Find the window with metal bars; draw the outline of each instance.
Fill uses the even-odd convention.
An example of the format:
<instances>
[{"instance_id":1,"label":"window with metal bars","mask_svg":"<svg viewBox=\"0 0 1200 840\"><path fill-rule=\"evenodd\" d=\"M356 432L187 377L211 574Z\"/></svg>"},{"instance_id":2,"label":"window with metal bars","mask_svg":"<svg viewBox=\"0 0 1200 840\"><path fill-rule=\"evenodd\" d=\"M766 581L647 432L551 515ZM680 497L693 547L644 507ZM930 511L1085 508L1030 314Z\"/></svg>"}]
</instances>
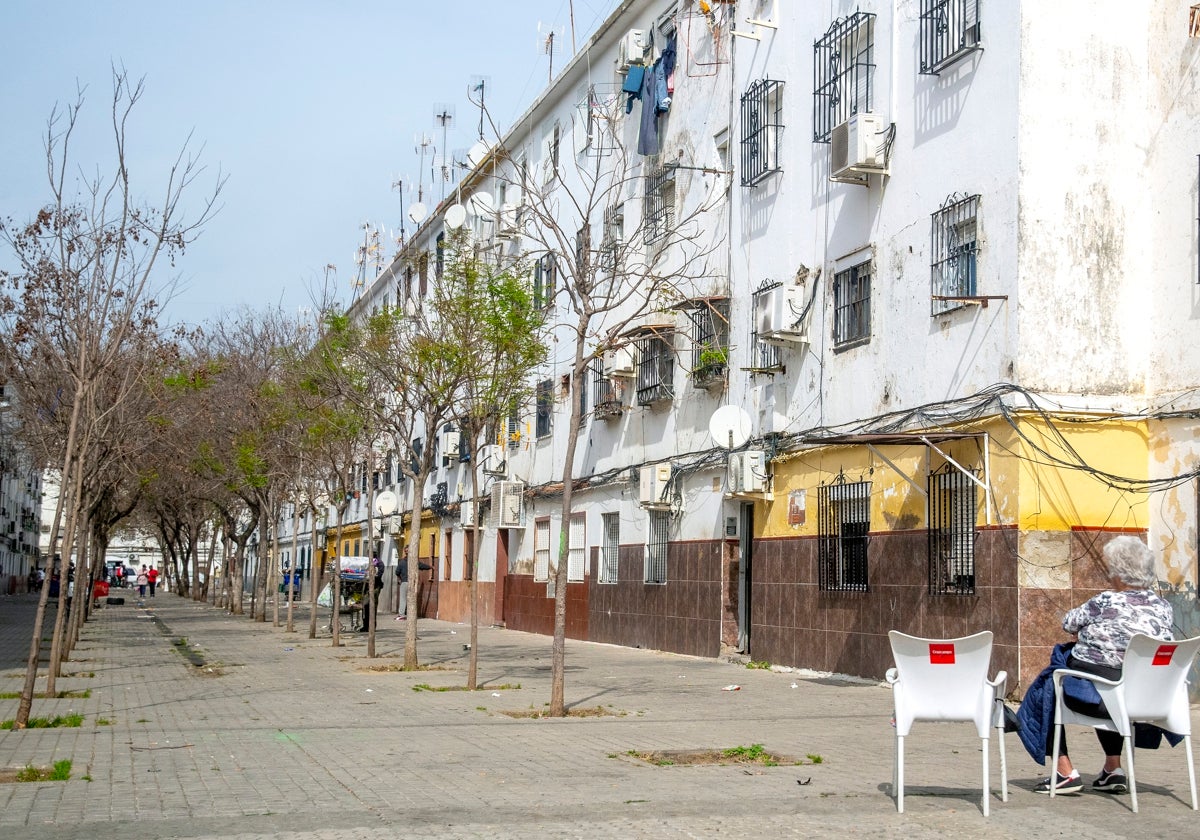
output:
<instances>
[{"instance_id":1,"label":"window with metal bars","mask_svg":"<svg viewBox=\"0 0 1200 840\"><path fill-rule=\"evenodd\" d=\"M665 584L667 577L667 562L669 539L670 511L648 510L648 537L645 551L644 582L648 584Z\"/></svg>"},{"instance_id":2,"label":"window with metal bars","mask_svg":"<svg viewBox=\"0 0 1200 840\"><path fill-rule=\"evenodd\" d=\"M447 246L445 232L437 234L435 245L435 277L440 280L443 276L445 264L445 251Z\"/></svg>"},{"instance_id":3,"label":"window with metal bars","mask_svg":"<svg viewBox=\"0 0 1200 840\"><path fill-rule=\"evenodd\" d=\"M616 583L618 579L619 523L619 513L606 513L601 515L603 538L599 559L598 582L604 584Z\"/></svg>"},{"instance_id":4,"label":"window with metal bars","mask_svg":"<svg viewBox=\"0 0 1200 840\"><path fill-rule=\"evenodd\" d=\"M825 591L868 591L868 555L871 482L846 482L840 475L838 481L818 488L818 567L819 589Z\"/></svg>"},{"instance_id":5,"label":"window with metal bars","mask_svg":"<svg viewBox=\"0 0 1200 840\"><path fill-rule=\"evenodd\" d=\"M595 359L592 365L594 392L593 414L598 418L607 418L619 416L621 412L621 405L620 392L609 376L605 374L603 359Z\"/></svg>"},{"instance_id":6,"label":"window with metal bars","mask_svg":"<svg viewBox=\"0 0 1200 840\"><path fill-rule=\"evenodd\" d=\"M637 400L639 405L645 406L673 399L674 356L671 341L674 333L664 330L644 334L637 340L638 360L636 376L637 386Z\"/></svg>"},{"instance_id":7,"label":"window with metal bars","mask_svg":"<svg viewBox=\"0 0 1200 840\"><path fill-rule=\"evenodd\" d=\"M611 276L617 272L619 268L621 250L624 239L624 204L609 208L605 212L604 230L600 247L599 259L601 271Z\"/></svg>"},{"instance_id":8,"label":"window with metal bars","mask_svg":"<svg viewBox=\"0 0 1200 840\"><path fill-rule=\"evenodd\" d=\"M550 535L550 518L543 518L535 521L534 556L534 581L544 582L549 579L550 569L551 542Z\"/></svg>"},{"instance_id":9,"label":"window with metal bars","mask_svg":"<svg viewBox=\"0 0 1200 840\"><path fill-rule=\"evenodd\" d=\"M513 450L518 449L520 445L521 435L519 407L515 405L510 409L506 423L507 441L508 449Z\"/></svg>"},{"instance_id":10,"label":"window with metal bars","mask_svg":"<svg viewBox=\"0 0 1200 840\"><path fill-rule=\"evenodd\" d=\"M753 83L741 97L741 186L753 186L775 172L782 171L780 147L783 128L782 107L783 81L762 79Z\"/></svg>"},{"instance_id":11,"label":"window with metal bars","mask_svg":"<svg viewBox=\"0 0 1200 840\"><path fill-rule=\"evenodd\" d=\"M753 359L751 367L754 371L765 372L782 370L781 348L779 345L764 341L760 336L756 324L752 335ZM780 282L768 281L762 283L754 292L754 306L753 311L758 312L760 305L759 298L768 294L774 289L780 286Z\"/></svg>"},{"instance_id":12,"label":"window with metal bars","mask_svg":"<svg viewBox=\"0 0 1200 840\"><path fill-rule=\"evenodd\" d=\"M814 43L814 78L813 141L817 143L830 143L833 127L845 122L854 114L871 112L874 95L874 13L856 12L833 22L825 34Z\"/></svg>"},{"instance_id":13,"label":"window with metal bars","mask_svg":"<svg viewBox=\"0 0 1200 840\"><path fill-rule=\"evenodd\" d=\"M920 21L920 74L937 75L944 69L972 52L981 49L980 0L921 0Z\"/></svg>"},{"instance_id":14,"label":"window with metal bars","mask_svg":"<svg viewBox=\"0 0 1200 840\"><path fill-rule=\"evenodd\" d=\"M553 254L545 254L534 264L533 297L535 305L545 309L553 305L556 292L557 264Z\"/></svg>"},{"instance_id":15,"label":"window with metal bars","mask_svg":"<svg viewBox=\"0 0 1200 840\"><path fill-rule=\"evenodd\" d=\"M541 380L537 385L536 397L535 434L539 439L549 436L552 431L552 415L554 402L553 379Z\"/></svg>"},{"instance_id":16,"label":"window with metal bars","mask_svg":"<svg viewBox=\"0 0 1200 840\"><path fill-rule=\"evenodd\" d=\"M675 213L675 196L676 168L673 164L651 167L645 177L645 189L643 215L643 239L646 244L651 244L666 236L674 225Z\"/></svg>"},{"instance_id":17,"label":"window with metal bars","mask_svg":"<svg viewBox=\"0 0 1200 840\"><path fill-rule=\"evenodd\" d=\"M851 267L835 274L834 283L834 344L835 348L861 343L869 340L871 327L871 263L867 261Z\"/></svg>"},{"instance_id":18,"label":"window with metal bars","mask_svg":"<svg viewBox=\"0 0 1200 840\"><path fill-rule=\"evenodd\" d=\"M580 512L571 514L568 555L568 582L578 582L583 580L585 575L586 555L586 531L585 524L586 518L584 513Z\"/></svg>"},{"instance_id":19,"label":"window with metal bars","mask_svg":"<svg viewBox=\"0 0 1200 840\"><path fill-rule=\"evenodd\" d=\"M590 371L585 369L578 381L580 409L578 422L581 427L584 424L588 415L589 385Z\"/></svg>"},{"instance_id":20,"label":"window with metal bars","mask_svg":"<svg viewBox=\"0 0 1200 840\"><path fill-rule=\"evenodd\" d=\"M977 295L977 218L980 195L964 196L953 194L947 198L940 209L932 214L931 235L931 315L937 315L962 306L965 299Z\"/></svg>"},{"instance_id":21,"label":"window with metal bars","mask_svg":"<svg viewBox=\"0 0 1200 840\"><path fill-rule=\"evenodd\" d=\"M427 294L428 290L428 255L423 253L420 258L418 267L419 293L420 298L424 298Z\"/></svg>"},{"instance_id":22,"label":"window with metal bars","mask_svg":"<svg viewBox=\"0 0 1200 840\"><path fill-rule=\"evenodd\" d=\"M978 471L972 471L969 475L949 463L927 477L927 488L929 507L928 540L928 577L930 594L973 595L976 591L975 546L977 531L977 486L971 476L978 477Z\"/></svg>"},{"instance_id":23,"label":"window with metal bars","mask_svg":"<svg viewBox=\"0 0 1200 840\"><path fill-rule=\"evenodd\" d=\"M692 326L692 348L691 371L693 379L699 381L714 377L723 377L728 367L729 345L729 301L725 299L711 299L702 302L688 313Z\"/></svg>"}]
</instances>

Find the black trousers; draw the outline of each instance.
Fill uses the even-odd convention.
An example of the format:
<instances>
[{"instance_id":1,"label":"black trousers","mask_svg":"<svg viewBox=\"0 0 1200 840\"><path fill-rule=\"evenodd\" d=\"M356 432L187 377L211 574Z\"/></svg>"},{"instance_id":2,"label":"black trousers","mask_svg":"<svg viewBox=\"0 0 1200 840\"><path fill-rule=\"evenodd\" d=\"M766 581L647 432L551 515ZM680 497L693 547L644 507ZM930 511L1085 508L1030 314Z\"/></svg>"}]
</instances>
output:
<instances>
[{"instance_id":1,"label":"black trousers","mask_svg":"<svg viewBox=\"0 0 1200 840\"><path fill-rule=\"evenodd\" d=\"M1121 669L1079 660L1070 654L1065 667L1117 681L1121 676ZM1064 693L1064 703L1071 710L1093 717L1108 717L1108 712L1102 700L1094 703L1084 702ZM1095 732L1106 757L1120 756L1123 748L1123 738L1119 733L1097 729ZM1052 725L1047 734L1046 755L1052 756L1054 729ZM1060 741L1060 755L1069 756L1065 728Z\"/></svg>"}]
</instances>

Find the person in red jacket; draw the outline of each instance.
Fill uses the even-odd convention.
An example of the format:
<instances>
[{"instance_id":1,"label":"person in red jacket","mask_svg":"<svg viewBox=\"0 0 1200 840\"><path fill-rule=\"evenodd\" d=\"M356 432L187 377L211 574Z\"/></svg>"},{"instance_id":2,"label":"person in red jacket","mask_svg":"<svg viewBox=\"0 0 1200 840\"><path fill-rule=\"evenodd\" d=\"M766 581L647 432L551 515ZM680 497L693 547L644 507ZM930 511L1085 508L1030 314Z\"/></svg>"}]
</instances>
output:
<instances>
[{"instance_id":1,"label":"person in red jacket","mask_svg":"<svg viewBox=\"0 0 1200 840\"><path fill-rule=\"evenodd\" d=\"M149 593L151 597L155 597L156 585L159 573L156 567L152 566L147 570L146 574L149 586Z\"/></svg>"}]
</instances>

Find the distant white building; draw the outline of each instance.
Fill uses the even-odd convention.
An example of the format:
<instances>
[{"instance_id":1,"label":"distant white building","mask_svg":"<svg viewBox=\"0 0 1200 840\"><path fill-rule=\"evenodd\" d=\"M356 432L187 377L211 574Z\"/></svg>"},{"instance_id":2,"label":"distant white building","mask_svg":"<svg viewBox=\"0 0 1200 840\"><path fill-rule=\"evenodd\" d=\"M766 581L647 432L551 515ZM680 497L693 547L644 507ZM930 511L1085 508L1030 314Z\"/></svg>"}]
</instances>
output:
<instances>
[{"instance_id":1,"label":"distant white building","mask_svg":"<svg viewBox=\"0 0 1200 840\"><path fill-rule=\"evenodd\" d=\"M26 590L30 572L39 567L38 534L42 501L42 489L40 473L14 436L9 409L13 400L18 398L8 383L0 383L0 593L10 594Z\"/></svg>"}]
</instances>

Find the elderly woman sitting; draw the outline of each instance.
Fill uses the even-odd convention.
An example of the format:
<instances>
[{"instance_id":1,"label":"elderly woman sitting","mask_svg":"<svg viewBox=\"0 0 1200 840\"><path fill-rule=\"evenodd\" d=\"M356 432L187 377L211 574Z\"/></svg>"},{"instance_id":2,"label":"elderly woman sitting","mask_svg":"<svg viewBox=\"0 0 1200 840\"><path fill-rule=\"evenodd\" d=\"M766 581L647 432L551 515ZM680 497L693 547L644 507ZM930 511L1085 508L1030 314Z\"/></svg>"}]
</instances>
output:
<instances>
[{"instance_id":1,"label":"elderly woman sitting","mask_svg":"<svg viewBox=\"0 0 1200 840\"><path fill-rule=\"evenodd\" d=\"M1021 706L1022 741L1036 760L1053 754L1053 689L1048 676L1055 668L1064 667L1119 680L1125 653L1133 634L1140 633L1164 640L1172 640L1173 611L1171 605L1154 591L1157 580L1153 555L1143 542L1134 536L1120 536L1105 545L1104 556L1111 587L1066 613L1062 628L1077 639L1074 645L1057 645L1050 665L1031 685ZM1123 740L1118 733L1096 729L1096 733L1105 754L1104 767L1092 784L1094 790L1116 793L1127 791L1126 776L1120 764ZM1065 732L1061 740L1058 763L1053 776L1043 780L1035 790L1048 793L1053 783L1056 793L1077 793L1083 788L1081 779L1069 756ZM1107 711L1092 688L1090 700L1068 692L1064 692L1064 703L1070 708L1089 716L1108 717Z\"/></svg>"}]
</instances>

